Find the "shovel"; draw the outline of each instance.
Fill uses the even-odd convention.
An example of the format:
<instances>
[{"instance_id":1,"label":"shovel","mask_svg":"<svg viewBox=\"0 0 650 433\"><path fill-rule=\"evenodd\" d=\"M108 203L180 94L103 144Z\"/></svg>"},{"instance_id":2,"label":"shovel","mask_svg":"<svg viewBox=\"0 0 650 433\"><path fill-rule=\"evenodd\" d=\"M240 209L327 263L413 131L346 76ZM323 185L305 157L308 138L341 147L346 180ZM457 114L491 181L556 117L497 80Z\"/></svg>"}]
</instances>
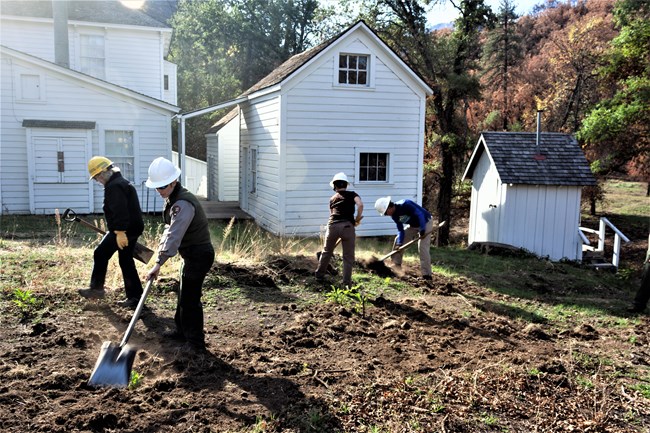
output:
<instances>
[{"instance_id":1,"label":"shovel","mask_svg":"<svg viewBox=\"0 0 650 433\"><path fill-rule=\"evenodd\" d=\"M91 374L88 384L95 387L111 387L124 388L128 386L130 382L132 367L137 350L126 344L140 315L154 279L150 279L146 285L133 316L128 326L121 343L117 345L110 341L103 342L98 359Z\"/></svg>"},{"instance_id":2,"label":"shovel","mask_svg":"<svg viewBox=\"0 0 650 433\"><path fill-rule=\"evenodd\" d=\"M151 258L154 254L154 251L141 244L136 242L136 244L133 253L133 257L138 260L145 264L149 262ZM105 232L89 222L77 217L74 210L67 208L63 214L63 218L67 221L72 222L79 222L88 227L105 236Z\"/></svg>"}]
</instances>

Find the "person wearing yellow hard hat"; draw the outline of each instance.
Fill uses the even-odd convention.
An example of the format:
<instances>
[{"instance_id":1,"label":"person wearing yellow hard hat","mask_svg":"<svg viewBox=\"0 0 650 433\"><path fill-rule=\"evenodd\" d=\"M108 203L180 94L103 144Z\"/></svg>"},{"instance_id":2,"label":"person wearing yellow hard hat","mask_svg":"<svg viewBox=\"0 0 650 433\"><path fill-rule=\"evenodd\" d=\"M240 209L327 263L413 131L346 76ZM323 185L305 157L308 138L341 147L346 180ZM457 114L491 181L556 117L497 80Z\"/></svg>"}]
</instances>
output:
<instances>
[{"instance_id":1,"label":"person wearing yellow hard hat","mask_svg":"<svg viewBox=\"0 0 650 433\"><path fill-rule=\"evenodd\" d=\"M80 289L79 294L87 298L103 298L105 294L105 289L104 285L109 261L114 254L118 252L119 265L122 272L126 297L116 303L120 306L135 309L143 292L142 285L134 262L133 253L138 238L144 230L144 224L140 205L136 190L130 182L122 176L120 169L114 165L112 161L103 156L94 156L88 163L88 171L91 179L96 181L104 187L104 196L103 209L108 230L94 251L94 259L89 288Z\"/></svg>"},{"instance_id":2,"label":"person wearing yellow hard hat","mask_svg":"<svg viewBox=\"0 0 650 433\"><path fill-rule=\"evenodd\" d=\"M181 172L172 162L160 156L150 164L146 186L150 188L155 188L164 201L163 219L166 226L159 244L158 256L153 267L148 272L146 280L157 279L162 265L178 253L182 257L181 276L175 315L175 328L164 333L163 337L183 343L178 350L191 355L206 352L203 308L201 300L203 283L214 261L215 253L211 240L207 218L201 205L195 195L182 186L179 180Z\"/></svg>"},{"instance_id":3,"label":"person wearing yellow hard hat","mask_svg":"<svg viewBox=\"0 0 650 433\"><path fill-rule=\"evenodd\" d=\"M408 199L396 201L392 201L390 196L377 199L375 203L375 208L379 214L389 216L396 224L398 233L394 241L393 248L395 250L399 249L404 243L419 237L418 243L421 273L422 277L426 280L432 280L431 260L430 255L431 235L433 228L433 219L431 214L424 208L413 201ZM401 268L403 256L403 251L399 251L391 257L393 263L397 268Z\"/></svg>"},{"instance_id":4,"label":"person wearing yellow hard hat","mask_svg":"<svg viewBox=\"0 0 650 433\"><path fill-rule=\"evenodd\" d=\"M348 288L352 287L352 270L355 258L355 228L361 221L363 210L363 203L360 196L356 192L347 190L350 183L344 172L336 173L330 182L330 186L335 192L330 198L329 202L330 214L326 231L324 248L320 255L318 266L315 272L315 277L319 280L323 279L336 246L340 240L343 252L343 265L342 286Z\"/></svg>"}]
</instances>

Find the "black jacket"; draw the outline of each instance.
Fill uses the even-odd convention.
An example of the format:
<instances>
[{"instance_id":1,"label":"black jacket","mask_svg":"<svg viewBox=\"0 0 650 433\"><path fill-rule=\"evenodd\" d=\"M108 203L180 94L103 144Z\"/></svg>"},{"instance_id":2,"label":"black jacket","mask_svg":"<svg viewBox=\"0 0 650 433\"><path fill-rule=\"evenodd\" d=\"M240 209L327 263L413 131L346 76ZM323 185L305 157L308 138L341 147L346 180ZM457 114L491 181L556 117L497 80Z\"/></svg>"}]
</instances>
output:
<instances>
[{"instance_id":1,"label":"black jacket","mask_svg":"<svg viewBox=\"0 0 650 433\"><path fill-rule=\"evenodd\" d=\"M129 237L140 236L144 229L144 224L140 205L136 190L119 172L115 172L111 177L104 187L104 200L103 209L107 225L108 231L126 231Z\"/></svg>"}]
</instances>

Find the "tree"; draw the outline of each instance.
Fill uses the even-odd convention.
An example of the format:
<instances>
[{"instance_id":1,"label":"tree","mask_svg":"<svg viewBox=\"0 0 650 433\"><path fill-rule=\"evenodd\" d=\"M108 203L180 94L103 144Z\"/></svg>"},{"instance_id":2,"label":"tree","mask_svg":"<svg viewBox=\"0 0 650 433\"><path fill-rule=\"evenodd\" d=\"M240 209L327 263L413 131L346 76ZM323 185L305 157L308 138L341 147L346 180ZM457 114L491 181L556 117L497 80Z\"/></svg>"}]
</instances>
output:
<instances>
[{"instance_id":1,"label":"tree","mask_svg":"<svg viewBox=\"0 0 650 433\"><path fill-rule=\"evenodd\" d=\"M314 18L318 5L317 0L181 0L172 21L174 36L171 47L170 60L178 65L178 86L179 104L184 112L216 104L233 98L254 84L291 56L303 51L308 47L311 30L315 25ZM197 117L187 121L187 154L205 160L205 133L214 119L222 116L226 112L215 112L211 116Z\"/></svg>"},{"instance_id":2,"label":"tree","mask_svg":"<svg viewBox=\"0 0 650 433\"><path fill-rule=\"evenodd\" d=\"M510 116L509 97L509 84L511 83L512 67L519 63L523 57L521 38L516 31L516 21L519 17L514 11L514 4L509 0L501 0L500 8L497 14L497 24L493 30L487 32L487 37L483 49L483 65L484 77L487 82L486 87L493 90L493 94L497 93L498 88L501 93L501 107L502 129L507 131Z\"/></svg>"},{"instance_id":3,"label":"tree","mask_svg":"<svg viewBox=\"0 0 650 433\"><path fill-rule=\"evenodd\" d=\"M607 55L608 63L600 70L601 76L605 83L614 89L613 95L596 104L583 121L578 137L586 143L588 151L603 168L604 173L618 170L625 171L648 183L648 193L650 193L650 127L650 7L646 1L638 0L618 0L614 10L615 23L620 30L619 35L611 41L611 48Z\"/></svg>"},{"instance_id":4,"label":"tree","mask_svg":"<svg viewBox=\"0 0 650 433\"><path fill-rule=\"evenodd\" d=\"M468 101L480 98L480 87L478 78L474 73L478 68L480 53L478 38L480 30L491 22L493 16L490 9L480 0L464 0L458 5L452 2L460 13L452 32L433 33L427 30L423 6L417 0L384 0L378 3L388 9L382 12L388 15L387 19L377 22L385 25L379 29L385 39L406 62L418 72L433 89L433 95L427 100L427 144L435 149L440 162L436 174L438 184L437 211L439 220L448 222L439 230L438 244L445 245L449 243L449 228L451 224L453 188L456 177L455 161L463 157L469 142L467 124L465 117Z\"/></svg>"}]
</instances>

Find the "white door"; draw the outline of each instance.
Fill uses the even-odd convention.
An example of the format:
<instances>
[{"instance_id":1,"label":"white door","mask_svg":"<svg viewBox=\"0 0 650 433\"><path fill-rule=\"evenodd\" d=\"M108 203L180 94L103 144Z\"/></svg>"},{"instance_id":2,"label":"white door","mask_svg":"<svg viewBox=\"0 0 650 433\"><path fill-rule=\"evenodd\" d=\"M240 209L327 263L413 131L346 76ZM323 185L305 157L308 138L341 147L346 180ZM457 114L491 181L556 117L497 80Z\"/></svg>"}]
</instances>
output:
<instances>
[{"instance_id":1,"label":"white door","mask_svg":"<svg viewBox=\"0 0 650 433\"><path fill-rule=\"evenodd\" d=\"M90 155L90 131L50 130L31 130L29 171L30 175L30 209L33 214L53 214L57 208L61 213L67 208L72 208L78 213L91 213L92 189L88 178L87 165Z\"/></svg>"},{"instance_id":2,"label":"white door","mask_svg":"<svg viewBox=\"0 0 650 433\"><path fill-rule=\"evenodd\" d=\"M498 232L499 214L500 210L499 205L499 200L501 184L495 169L490 163L489 159L484 155L479 161L475 170L473 178L477 187L475 214L475 230L473 242L497 242L499 239Z\"/></svg>"}]
</instances>

